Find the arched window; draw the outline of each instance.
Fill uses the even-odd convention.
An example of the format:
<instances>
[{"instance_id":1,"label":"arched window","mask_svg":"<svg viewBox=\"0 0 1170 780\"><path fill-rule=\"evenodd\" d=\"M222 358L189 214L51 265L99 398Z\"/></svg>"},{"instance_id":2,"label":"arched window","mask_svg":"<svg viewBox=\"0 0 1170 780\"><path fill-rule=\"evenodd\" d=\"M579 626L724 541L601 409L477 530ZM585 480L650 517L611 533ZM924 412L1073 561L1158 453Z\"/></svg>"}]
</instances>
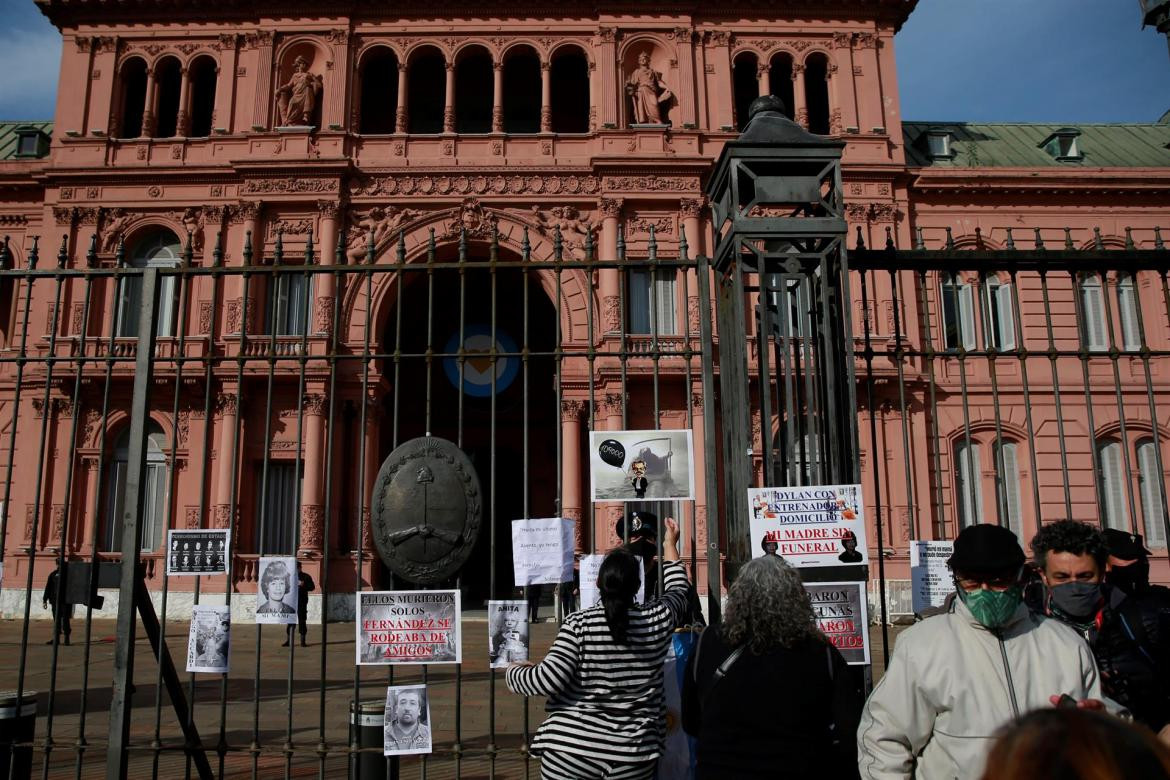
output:
<instances>
[{"instance_id":1,"label":"arched window","mask_svg":"<svg viewBox=\"0 0 1170 780\"><path fill-rule=\"evenodd\" d=\"M455 82L455 131L462 134L482 134L491 132L494 95L494 80L493 61L490 53L481 47L475 46L460 52L456 63Z\"/></svg>"},{"instance_id":2,"label":"arched window","mask_svg":"<svg viewBox=\"0 0 1170 780\"><path fill-rule=\"evenodd\" d=\"M536 133L540 131L541 97L542 87L540 58L534 50L527 46L512 48L505 56L503 76L503 95L504 131L508 133Z\"/></svg>"},{"instance_id":3,"label":"arched window","mask_svg":"<svg viewBox=\"0 0 1170 780\"><path fill-rule=\"evenodd\" d=\"M182 82L181 64L174 57L166 57L155 65L156 95L156 129L153 137L162 138L171 138L176 136L178 131L178 119Z\"/></svg>"},{"instance_id":4,"label":"arched window","mask_svg":"<svg viewBox=\"0 0 1170 780\"><path fill-rule=\"evenodd\" d=\"M774 56L770 62L770 82L771 94L781 98L785 107L785 115L790 119L794 119L794 87L792 78L793 74L793 63L791 57L787 54L782 53Z\"/></svg>"},{"instance_id":5,"label":"arched window","mask_svg":"<svg viewBox=\"0 0 1170 780\"><path fill-rule=\"evenodd\" d=\"M751 104L759 95L758 61L755 55L749 52L741 52L734 61L733 78L734 106L737 129L742 132L745 128L749 119L749 109Z\"/></svg>"},{"instance_id":6,"label":"arched window","mask_svg":"<svg viewBox=\"0 0 1170 780\"><path fill-rule=\"evenodd\" d=\"M1000 522L1019 536L1022 529L1022 509L1017 446L1015 442L1004 440L993 445L993 454L996 470L996 498Z\"/></svg>"},{"instance_id":7,"label":"arched window","mask_svg":"<svg viewBox=\"0 0 1170 780\"><path fill-rule=\"evenodd\" d=\"M590 129L590 82L588 61L584 52L575 47L558 49L551 62L550 81L551 94L550 102L552 130L558 133L587 133Z\"/></svg>"},{"instance_id":8,"label":"arched window","mask_svg":"<svg viewBox=\"0 0 1170 780\"><path fill-rule=\"evenodd\" d=\"M1102 440L1097 443L1098 461L1097 483L1101 502L1101 522L1104 527L1117 529L1129 532L1130 528L1126 506L1127 492L1123 466L1123 455L1121 443L1115 440Z\"/></svg>"},{"instance_id":9,"label":"arched window","mask_svg":"<svg viewBox=\"0 0 1170 780\"><path fill-rule=\"evenodd\" d=\"M416 54L410 61L408 71L408 132L418 134L436 134L442 132L444 115L446 87L446 65L444 56L438 49L428 47Z\"/></svg>"},{"instance_id":10,"label":"arched window","mask_svg":"<svg viewBox=\"0 0 1170 780\"><path fill-rule=\"evenodd\" d=\"M1108 327L1105 316L1104 295L1100 276L1095 273L1089 273L1082 276L1078 283L1078 294L1080 302L1079 321L1079 330L1083 345L1091 351L1106 351L1109 347Z\"/></svg>"},{"instance_id":11,"label":"arched window","mask_svg":"<svg viewBox=\"0 0 1170 780\"><path fill-rule=\"evenodd\" d=\"M147 235L133 245L130 264L133 268L173 268L179 265L181 249L180 242L174 234L166 230L158 230ZM128 275L120 279L117 294L115 318L115 335L119 337L136 337L138 333L138 311L142 302L142 277L138 275ZM157 337L173 336L176 306L175 295L177 279L173 276L161 276L159 285L160 292L157 316Z\"/></svg>"},{"instance_id":12,"label":"arched window","mask_svg":"<svg viewBox=\"0 0 1170 780\"><path fill-rule=\"evenodd\" d=\"M1165 529L1164 478L1161 470L1154 440L1148 438L1137 441L1136 451L1139 470L1139 482L1145 539L1147 546L1164 549L1167 545Z\"/></svg>"},{"instance_id":13,"label":"arched window","mask_svg":"<svg viewBox=\"0 0 1170 780\"><path fill-rule=\"evenodd\" d=\"M828 75L828 60L824 55L818 53L810 56L807 60L804 74L805 84L805 98L807 102L808 124L809 131L816 134L827 135L830 131L830 114L827 79Z\"/></svg>"},{"instance_id":14,"label":"arched window","mask_svg":"<svg viewBox=\"0 0 1170 780\"><path fill-rule=\"evenodd\" d=\"M955 444L955 460L956 502L960 529L982 522L983 514L982 492L980 485L981 475L978 445L974 440L961 440Z\"/></svg>"},{"instance_id":15,"label":"arched window","mask_svg":"<svg viewBox=\"0 0 1170 780\"><path fill-rule=\"evenodd\" d=\"M196 59L189 68L190 90L190 125L188 136L195 138L201 138L211 136L214 118L218 67L213 58L201 56Z\"/></svg>"},{"instance_id":16,"label":"arched window","mask_svg":"<svg viewBox=\"0 0 1170 780\"><path fill-rule=\"evenodd\" d=\"M117 131L117 137L131 139L140 137L142 133L142 122L145 108L147 75L146 63L141 59L136 57L124 62L120 78L121 100L120 122Z\"/></svg>"},{"instance_id":17,"label":"arched window","mask_svg":"<svg viewBox=\"0 0 1170 780\"><path fill-rule=\"evenodd\" d=\"M360 70L360 115L358 125L358 132L364 134L390 134L396 131L396 113L398 101L398 58L391 49L384 47L377 47L368 52L363 59Z\"/></svg>"},{"instance_id":18,"label":"arched window","mask_svg":"<svg viewBox=\"0 0 1170 780\"><path fill-rule=\"evenodd\" d=\"M146 479L142 486L144 493L144 508L141 525L141 551L151 552L159 548L167 518L168 484L165 456L165 439L161 427L153 421L148 421L146 428L147 439L146 454ZM125 498L131 428L127 426L116 442L106 476L106 512L101 541L101 550L109 552L121 551L120 527L125 508Z\"/></svg>"}]
</instances>

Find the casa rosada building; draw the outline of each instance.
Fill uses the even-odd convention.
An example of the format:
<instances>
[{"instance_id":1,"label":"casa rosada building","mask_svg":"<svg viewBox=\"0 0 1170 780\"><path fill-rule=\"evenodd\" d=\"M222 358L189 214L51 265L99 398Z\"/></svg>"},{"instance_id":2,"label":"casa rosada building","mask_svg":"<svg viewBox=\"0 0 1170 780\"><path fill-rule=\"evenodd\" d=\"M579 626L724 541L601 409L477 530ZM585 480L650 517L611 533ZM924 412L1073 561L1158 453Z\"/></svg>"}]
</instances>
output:
<instances>
[{"instance_id":1,"label":"casa rosada building","mask_svg":"<svg viewBox=\"0 0 1170 780\"><path fill-rule=\"evenodd\" d=\"M492 470L500 541L516 516L576 518L581 551L608 549L621 505L591 503L586 443L590 429L692 428L698 474L707 469L699 360L638 358L650 339L682 347L698 340L700 310L695 271L639 273L636 262L714 252L705 187L715 159L745 124L751 99L774 93L806 130L844 141L842 169L850 241L1003 253L1022 245L1153 249L1170 223L1170 124L1075 126L908 121L901 116L894 38L916 0L689 3L355 3L35 0L65 38L53 122L7 122L0 129L0 221L12 267L25 268L35 240L47 269L62 246L67 267L88 267L178 265L190 235L193 266L214 264L218 238L225 267L253 263L301 262L310 236L320 266L373 263L452 261L469 234L469 252L516 260L526 240L535 263L554 255L558 235L567 259L631 260L631 269L566 267L555 291L548 276L530 290L500 286L500 304L532 315L499 321L514 342L560 334L561 369L503 387L490 413L471 394L463 406L442 368L397 370L391 358L330 370L326 360L286 361L235 371L241 343L283 345L285 355L327 356L330 322L340 321L339 350L389 354L428 325L440 347L459 327L461 311L482 320L487 287L442 282L396 289L390 273L341 287L317 278L305 307L282 285L194 276L187 305L159 327L156 355L173 355L180 330L190 355L229 357L171 411L168 379L152 403L147 480L157 480L144 523L143 555L152 589L162 588L165 528L232 527L237 555L232 593L254 594L259 552L296 552L316 579L328 555L328 593L353 599L357 544L365 545L364 588L383 583L363 524L377 470L398 441L424 433L422 419L451 440L458 407L467 450L485 482ZM1051 278L1049 288L957 270L956 276L873 273L863 299L860 278L852 279L854 344L877 345L857 409L871 553L876 561L878 507L893 611L903 608L911 539L952 538L961 525L981 519L1008 524L1026 541L1041 521L1070 516L1140 531L1158 555L1154 576L1167 580L1164 488L1170 418L1166 365L1107 354L1112 339L1130 339L1134 306L1145 312L1144 341L1153 354L1170 348L1164 281L1157 273ZM68 559L117 558L112 522L123 481L132 369L90 365L78 385L31 362L16 383L22 339L32 357L82 338L121 344L131 300L111 282L83 308L81 284L65 284L58 309L51 284L36 283L27 311L18 279L0 289L0 473L11 474L5 517L3 612L22 615L26 579L42 584L62 552ZM671 509L685 519L687 556L709 540L706 488L699 478L695 500ZM1086 360L960 358L961 350L1017 349L1085 350ZM888 345L929 345L937 354L899 365L885 357ZM621 370L587 355L625 338ZM188 579L172 581L172 613L190 588ZM491 553L476 553L467 571L484 573ZM268 519L260 538L261 462ZM503 568L496 592L511 592L510 570Z\"/></svg>"}]
</instances>

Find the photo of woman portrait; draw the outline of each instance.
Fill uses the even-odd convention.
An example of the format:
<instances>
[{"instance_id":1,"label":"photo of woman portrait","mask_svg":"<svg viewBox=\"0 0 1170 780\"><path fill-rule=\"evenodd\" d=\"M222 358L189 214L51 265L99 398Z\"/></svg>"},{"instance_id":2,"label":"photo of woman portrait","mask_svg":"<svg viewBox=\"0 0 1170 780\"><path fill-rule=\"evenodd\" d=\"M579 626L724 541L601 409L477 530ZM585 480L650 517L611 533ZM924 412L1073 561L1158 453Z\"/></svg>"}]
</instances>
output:
<instances>
[{"instance_id":1,"label":"photo of woman portrait","mask_svg":"<svg viewBox=\"0 0 1170 780\"><path fill-rule=\"evenodd\" d=\"M290 557L270 558L261 557L259 563L260 577L258 583L256 622L264 624L295 624L297 620L297 580L295 576L295 559Z\"/></svg>"}]
</instances>

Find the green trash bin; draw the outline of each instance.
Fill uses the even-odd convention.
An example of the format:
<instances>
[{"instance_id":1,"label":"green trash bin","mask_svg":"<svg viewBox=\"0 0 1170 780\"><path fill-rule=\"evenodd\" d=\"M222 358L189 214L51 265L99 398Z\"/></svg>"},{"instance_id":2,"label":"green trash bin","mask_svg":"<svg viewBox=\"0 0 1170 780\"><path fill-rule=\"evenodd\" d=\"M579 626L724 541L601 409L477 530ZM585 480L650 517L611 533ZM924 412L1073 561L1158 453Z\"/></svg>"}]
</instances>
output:
<instances>
[{"instance_id":1,"label":"green trash bin","mask_svg":"<svg viewBox=\"0 0 1170 780\"><path fill-rule=\"evenodd\" d=\"M37 708L37 692L27 690L22 693L18 704L17 691L0 691L0 780L28 780L31 776L33 752L31 744L35 736L35 731ZM24 746L13 747L14 743L29 743Z\"/></svg>"},{"instance_id":2,"label":"green trash bin","mask_svg":"<svg viewBox=\"0 0 1170 780\"><path fill-rule=\"evenodd\" d=\"M350 765L350 780L398 780L398 757L386 757L382 755L384 746L385 700L367 700L356 704L351 701L351 717L350 744L356 743L359 748L363 749L361 753L351 754Z\"/></svg>"}]
</instances>

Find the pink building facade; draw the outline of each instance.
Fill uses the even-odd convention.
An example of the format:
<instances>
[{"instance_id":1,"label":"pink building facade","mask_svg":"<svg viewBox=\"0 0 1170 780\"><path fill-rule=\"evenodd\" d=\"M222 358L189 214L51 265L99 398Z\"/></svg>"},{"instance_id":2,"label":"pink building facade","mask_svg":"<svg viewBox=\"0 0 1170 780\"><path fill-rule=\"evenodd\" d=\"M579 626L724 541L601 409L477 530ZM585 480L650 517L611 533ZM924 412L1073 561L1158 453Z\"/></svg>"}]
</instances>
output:
<instances>
[{"instance_id":1,"label":"pink building facade","mask_svg":"<svg viewBox=\"0 0 1170 780\"><path fill-rule=\"evenodd\" d=\"M805 128L844 140L843 177L851 232L868 246L925 244L1004 252L1033 245L1154 249L1170 219L1170 125L1071 127L905 123L900 114L893 38L915 3L891 0L819 8L816 18L783 4L743 4L700 15L668 3L651 13L618 4L583 13L514 5L432 15L424 5L294 14L267 2L246 16L180 0L151 9L44 0L39 4L65 37L51 145L39 156L42 127L6 128L18 147L0 162L0 220L13 266L23 269L37 240L44 269L61 246L66 267L115 267L120 244L130 265L178 265L189 235L194 265L243 267L249 243L255 264L303 256L310 235L321 267L374 263L454 262L464 234L472 256L548 260L560 235L565 258L644 261L713 251L704 187L714 159L743 124L751 97L779 94ZM461 313L480 316L457 283L440 279L430 305L423 285L387 272L371 279L316 274L304 306L296 304L305 288L237 277L193 277L184 301L160 326L154 400L148 473L158 492L143 548L150 583L160 589L165 528L232 527L238 548L233 583L209 582L210 591L253 594L260 550L296 553L317 579L328 557L329 615L344 616L354 590L384 581L370 559L368 502L379 467L397 442L429 431L457 440L497 487L493 522L504 540L511 518L560 515L578 520L580 552L608 549L620 505L590 503L586 448L590 429L692 428L699 475L718 466L707 460L700 375L699 280L692 270L650 275L634 266L535 270L500 288L511 336L565 354L558 367L535 360L517 409L463 405L413 323L443 323L432 339L445 343ZM879 514L892 610L905 612L909 541L952 537L965 522L1001 522L1028 540L1040 522L1068 516L1138 530L1158 552L1154 577L1170 580L1164 528L1170 332L1164 274L1011 275L984 276L955 267L957 278L906 271L853 278L851 313L858 353L871 344L874 358L858 357L858 425L875 557ZM110 558L133 370L128 363L52 373L46 356L132 349L131 299L112 281L34 284L29 300L13 278L0 289L0 425L0 473L11 473L5 510L3 613L23 615L26 578L41 584L58 558ZM693 501L671 508L684 518L701 582L711 514L701 478ZM327 368L334 321L339 353L392 356ZM466 575L475 579L492 568L491 553L476 553ZM183 615L186 583L174 581L172 614ZM657 98L658 117L634 100L645 87ZM472 298L485 296L487 277L471 275ZM210 356L222 358L210 371L182 367ZM695 356L639 357L660 346ZM510 590L510 571L502 569L495 592ZM890 358L902 346L918 356Z\"/></svg>"}]
</instances>

